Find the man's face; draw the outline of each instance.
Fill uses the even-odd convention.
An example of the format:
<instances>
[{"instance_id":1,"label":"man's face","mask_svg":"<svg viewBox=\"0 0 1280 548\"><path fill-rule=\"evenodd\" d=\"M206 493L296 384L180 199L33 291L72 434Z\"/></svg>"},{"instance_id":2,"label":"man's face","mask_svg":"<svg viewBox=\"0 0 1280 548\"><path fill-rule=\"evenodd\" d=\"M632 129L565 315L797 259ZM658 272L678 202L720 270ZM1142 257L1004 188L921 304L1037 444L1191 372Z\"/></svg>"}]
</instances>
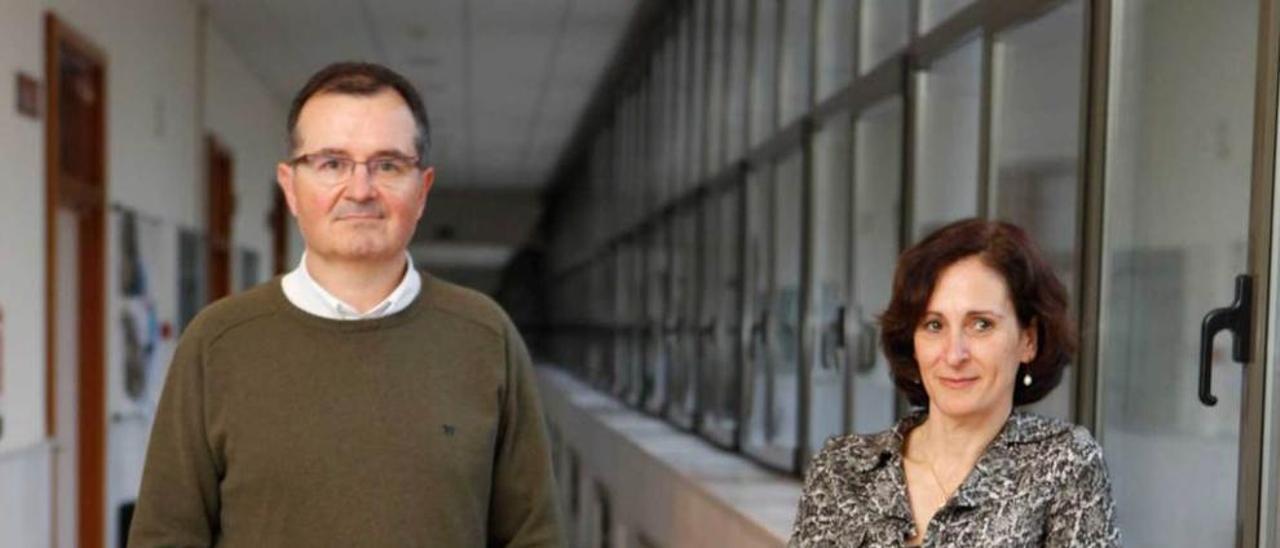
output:
<instances>
[{"instance_id":1,"label":"man's face","mask_svg":"<svg viewBox=\"0 0 1280 548\"><path fill-rule=\"evenodd\" d=\"M433 168L411 168L402 177L389 177L380 169L371 174L366 164L356 164L350 175L335 183L333 177L323 177L314 164L285 162L277 165L277 180L298 223L309 252L331 262L391 260L402 255L422 214L434 176ZM416 124L410 109L395 90L385 89L369 97L325 92L311 97L300 111L295 132L296 150L292 151L293 158L308 155L350 159L359 162L381 158L416 158Z\"/></svg>"}]
</instances>

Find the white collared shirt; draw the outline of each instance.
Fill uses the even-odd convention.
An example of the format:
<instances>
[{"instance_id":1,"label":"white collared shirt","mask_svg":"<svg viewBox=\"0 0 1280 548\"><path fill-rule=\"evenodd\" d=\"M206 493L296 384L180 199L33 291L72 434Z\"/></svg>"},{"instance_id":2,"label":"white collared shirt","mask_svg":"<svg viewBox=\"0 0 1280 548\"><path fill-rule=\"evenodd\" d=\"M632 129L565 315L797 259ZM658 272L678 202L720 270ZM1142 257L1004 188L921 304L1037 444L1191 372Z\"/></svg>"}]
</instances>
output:
<instances>
[{"instance_id":1,"label":"white collared shirt","mask_svg":"<svg viewBox=\"0 0 1280 548\"><path fill-rule=\"evenodd\" d=\"M286 297L293 305L310 314L324 318L340 320L363 320L379 318L393 314L407 308L418 295L421 289L421 276L413 266L412 258L406 250L405 254L407 265L404 276L396 288L378 304L363 314L322 287L310 274L306 266L306 253L304 252L297 268L285 275L281 281L282 289Z\"/></svg>"}]
</instances>

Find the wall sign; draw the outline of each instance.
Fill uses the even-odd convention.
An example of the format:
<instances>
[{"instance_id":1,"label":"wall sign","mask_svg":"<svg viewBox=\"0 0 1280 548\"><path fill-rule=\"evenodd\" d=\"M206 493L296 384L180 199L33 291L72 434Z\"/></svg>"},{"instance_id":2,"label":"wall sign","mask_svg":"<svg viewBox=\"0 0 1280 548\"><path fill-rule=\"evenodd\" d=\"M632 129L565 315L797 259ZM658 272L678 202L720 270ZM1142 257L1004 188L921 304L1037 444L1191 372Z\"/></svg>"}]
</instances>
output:
<instances>
[{"instance_id":1,"label":"wall sign","mask_svg":"<svg viewBox=\"0 0 1280 548\"><path fill-rule=\"evenodd\" d=\"M36 79L24 73L19 72L16 76L16 95L17 103L16 107L19 114L35 119L40 118L40 85Z\"/></svg>"}]
</instances>

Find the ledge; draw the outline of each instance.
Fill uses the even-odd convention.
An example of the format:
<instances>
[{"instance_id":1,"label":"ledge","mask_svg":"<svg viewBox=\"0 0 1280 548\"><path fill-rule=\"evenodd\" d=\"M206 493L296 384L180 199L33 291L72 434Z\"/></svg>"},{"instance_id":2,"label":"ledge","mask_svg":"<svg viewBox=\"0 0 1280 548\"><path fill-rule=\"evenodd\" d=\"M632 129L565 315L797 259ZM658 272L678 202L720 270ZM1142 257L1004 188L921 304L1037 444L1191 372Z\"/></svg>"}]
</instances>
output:
<instances>
[{"instance_id":1,"label":"ledge","mask_svg":"<svg viewBox=\"0 0 1280 548\"><path fill-rule=\"evenodd\" d=\"M789 536L802 487L799 480L766 469L737 454L717 448L703 439L629 407L609 395L600 392L559 369L544 365L537 367L542 399L547 417L562 447L572 450L580 466L580 500L596 484L608 493L613 535L634 535L658 546L784 546ZM573 516L566 515L572 533L577 525Z\"/></svg>"}]
</instances>

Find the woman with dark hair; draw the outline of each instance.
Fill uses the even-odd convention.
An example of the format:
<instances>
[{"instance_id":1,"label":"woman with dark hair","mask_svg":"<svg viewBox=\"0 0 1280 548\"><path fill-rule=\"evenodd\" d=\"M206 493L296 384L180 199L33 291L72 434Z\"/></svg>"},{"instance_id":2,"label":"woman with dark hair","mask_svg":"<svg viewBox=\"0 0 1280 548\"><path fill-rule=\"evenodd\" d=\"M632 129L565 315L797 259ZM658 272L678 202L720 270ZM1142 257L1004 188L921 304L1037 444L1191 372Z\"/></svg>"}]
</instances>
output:
<instances>
[{"instance_id":1,"label":"woman with dark hair","mask_svg":"<svg viewBox=\"0 0 1280 548\"><path fill-rule=\"evenodd\" d=\"M791 543L800 546L1119 546L1109 482L1100 447L1083 427L1013 409L1039 400L1056 387L1075 349L1075 337L1067 312L1067 293L1023 230L1009 223L972 219L946 225L903 253L897 263L891 302L881 318L881 342L896 386L918 410L884 433L832 437L810 465Z\"/></svg>"}]
</instances>

